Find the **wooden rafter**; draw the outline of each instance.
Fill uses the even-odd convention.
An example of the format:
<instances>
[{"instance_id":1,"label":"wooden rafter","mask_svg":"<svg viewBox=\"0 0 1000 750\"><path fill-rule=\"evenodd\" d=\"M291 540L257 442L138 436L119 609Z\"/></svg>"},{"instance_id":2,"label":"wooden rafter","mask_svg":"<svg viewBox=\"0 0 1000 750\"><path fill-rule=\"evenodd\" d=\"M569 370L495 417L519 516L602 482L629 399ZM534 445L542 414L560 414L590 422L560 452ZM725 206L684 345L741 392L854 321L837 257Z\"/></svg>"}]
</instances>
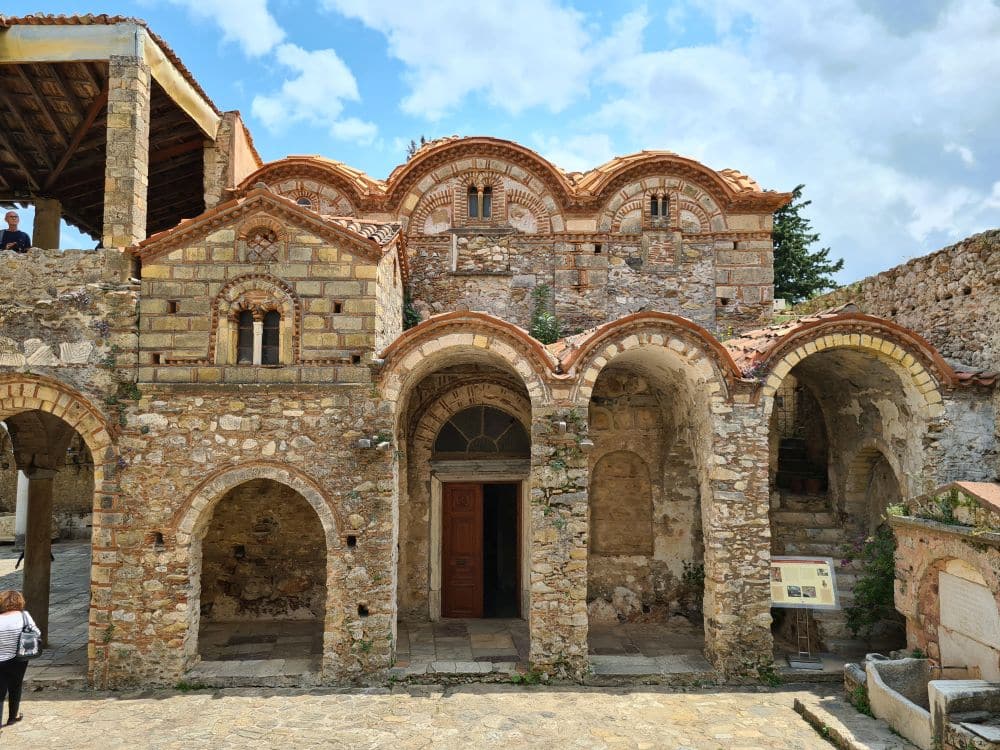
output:
<instances>
[{"instance_id":1,"label":"wooden rafter","mask_svg":"<svg viewBox=\"0 0 1000 750\"><path fill-rule=\"evenodd\" d=\"M34 129L28 126L26 122L22 117L18 108L13 105L7 93L4 89L0 88L0 101L2 101L13 118L20 126L22 134L34 147L39 156L46 164L49 171L53 169L53 163L48 159L47 149L44 144L39 141ZM30 169L25 171L30 173ZM17 153L15 150L11 153Z\"/></svg>"},{"instance_id":2,"label":"wooden rafter","mask_svg":"<svg viewBox=\"0 0 1000 750\"><path fill-rule=\"evenodd\" d=\"M39 110L49 122L52 127L53 134L61 141L64 148L69 142L69 135L60 116L53 111L49 97L37 87L32 79L24 70L25 65L14 65L16 70L22 82L30 91L39 105Z\"/></svg>"},{"instance_id":3,"label":"wooden rafter","mask_svg":"<svg viewBox=\"0 0 1000 750\"><path fill-rule=\"evenodd\" d=\"M67 79L60 68L60 64L51 63L45 66L52 77L57 83L65 98L69 101L75 112L80 113L84 112L86 108L83 102L76 93L72 85Z\"/></svg>"},{"instance_id":4,"label":"wooden rafter","mask_svg":"<svg viewBox=\"0 0 1000 750\"><path fill-rule=\"evenodd\" d=\"M0 145L11 154L21 172L25 175L26 181L32 190L38 190L38 185L33 176L31 170L26 167L20 157L20 150L14 147L7 138L6 134L3 129L0 129Z\"/></svg>"},{"instance_id":5,"label":"wooden rafter","mask_svg":"<svg viewBox=\"0 0 1000 750\"><path fill-rule=\"evenodd\" d=\"M71 158L76 152L84 137L88 133L96 118L106 105L108 97L108 89L106 85L92 104L78 127L58 164L50 174L42 188L43 193L48 191L62 173Z\"/></svg>"}]
</instances>

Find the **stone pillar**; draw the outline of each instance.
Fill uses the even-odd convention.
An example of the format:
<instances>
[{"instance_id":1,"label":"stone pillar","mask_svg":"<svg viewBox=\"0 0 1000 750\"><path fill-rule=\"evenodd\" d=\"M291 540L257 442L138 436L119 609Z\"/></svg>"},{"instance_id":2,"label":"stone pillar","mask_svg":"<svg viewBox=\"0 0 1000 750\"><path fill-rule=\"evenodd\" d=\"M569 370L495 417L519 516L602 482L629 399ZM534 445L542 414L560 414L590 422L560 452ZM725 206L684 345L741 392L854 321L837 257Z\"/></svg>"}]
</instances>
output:
<instances>
[{"instance_id":1,"label":"stone pillar","mask_svg":"<svg viewBox=\"0 0 1000 750\"><path fill-rule=\"evenodd\" d=\"M47 249L58 249L60 240L61 204L59 200L50 198L35 198L34 203L35 211L32 238L32 244L36 247Z\"/></svg>"},{"instance_id":2,"label":"stone pillar","mask_svg":"<svg viewBox=\"0 0 1000 750\"><path fill-rule=\"evenodd\" d=\"M28 494L28 511L24 563L24 593L28 610L43 634L43 644L47 644L51 563L51 535L54 469L34 469L29 473Z\"/></svg>"},{"instance_id":3,"label":"stone pillar","mask_svg":"<svg viewBox=\"0 0 1000 750\"><path fill-rule=\"evenodd\" d=\"M713 400L713 431L710 455L705 457L710 492L702 498L705 573L704 612L706 655L716 668L728 676L748 675L773 663L770 606L770 543L767 421L759 404L743 403L728 404Z\"/></svg>"},{"instance_id":4,"label":"stone pillar","mask_svg":"<svg viewBox=\"0 0 1000 750\"><path fill-rule=\"evenodd\" d=\"M218 205L222 201L225 190L229 187L230 160L234 146L234 128L237 112L225 112L222 118L214 141L206 141L203 154L204 171L203 182L205 209L209 210Z\"/></svg>"},{"instance_id":5,"label":"stone pillar","mask_svg":"<svg viewBox=\"0 0 1000 750\"><path fill-rule=\"evenodd\" d=\"M533 667L560 676L581 677L587 669L587 611L588 475L587 458L579 444L586 428L586 411L566 406L547 409L535 407L532 427L531 509L531 568L529 594L530 661Z\"/></svg>"},{"instance_id":6,"label":"stone pillar","mask_svg":"<svg viewBox=\"0 0 1000 750\"><path fill-rule=\"evenodd\" d=\"M107 154L105 172L105 191L103 241L105 247L128 247L146 238L151 70L140 58L112 56L109 62L109 95L107 107Z\"/></svg>"},{"instance_id":7,"label":"stone pillar","mask_svg":"<svg viewBox=\"0 0 1000 750\"><path fill-rule=\"evenodd\" d=\"M28 513L28 497L29 481L27 476L24 471L18 470L17 475L15 517L15 549L24 550Z\"/></svg>"}]
</instances>

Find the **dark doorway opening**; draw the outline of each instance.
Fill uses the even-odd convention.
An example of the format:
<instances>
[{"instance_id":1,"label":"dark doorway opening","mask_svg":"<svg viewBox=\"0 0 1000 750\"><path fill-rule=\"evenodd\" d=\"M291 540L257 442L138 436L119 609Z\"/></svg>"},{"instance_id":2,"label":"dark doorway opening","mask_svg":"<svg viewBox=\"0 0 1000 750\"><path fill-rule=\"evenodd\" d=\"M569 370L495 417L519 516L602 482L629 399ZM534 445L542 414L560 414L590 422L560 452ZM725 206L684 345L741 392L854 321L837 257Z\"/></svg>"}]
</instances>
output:
<instances>
[{"instance_id":1,"label":"dark doorway opening","mask_svg":"<svg viewBox=\"0 0 1000 750\"><path fill-rule=\"evenodd\" d=\"M442 616L455 618L501 618L518 617L520 612L518 483L483 484L477 483L445 484L443 496L443 538L442 561L443 575Z\"/></svg>"},{"instance_id":2,"label":"dark doorway opening","mask_svg":"<svg viewBox=\"0 0 1000 750\"><path fill-rule=\"evenodd\" d=\"M484 588L484 617L510 618L519 616L518 565L518 543L517 484L488 484L483 486Z\"/></svg>"}]
</instances>

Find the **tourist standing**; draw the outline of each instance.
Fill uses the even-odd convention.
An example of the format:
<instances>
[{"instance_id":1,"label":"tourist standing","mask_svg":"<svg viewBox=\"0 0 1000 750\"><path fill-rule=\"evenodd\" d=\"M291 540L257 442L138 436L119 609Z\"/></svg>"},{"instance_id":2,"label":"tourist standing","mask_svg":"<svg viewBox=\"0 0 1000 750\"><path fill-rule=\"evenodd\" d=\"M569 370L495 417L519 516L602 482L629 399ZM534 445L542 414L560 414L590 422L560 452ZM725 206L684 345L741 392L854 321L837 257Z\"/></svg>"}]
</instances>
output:
<instances>
[{"instance_id":1,"label":"tourist standing","mask_svg":"<svg viewBox=\"0 0 1000 750\"><path fill-rule=\"evenodd\" d=\"M31 243L29 234L18 230L19 220L19 215L14 211L8 211L5 218L8 225L8 229L0 231L0 250L9 250L19 253L26 253Z\"/></svg>"},{"instance_id":2,"label":"tourist standing","mask_svg":"<svg viewBox=\"0 0 1000 750\"><path fill-rule=\"evenodd\" d=\"M28 628L40 637L40 631L26 610L24 597L18 590L0 591L0 724L2 721L4 696L8 701L7 725L11 725L22 719L19 708L24 677L28 663L27 659L18 657L18 647L22 631Z\"/></svg>"}]
</instances>

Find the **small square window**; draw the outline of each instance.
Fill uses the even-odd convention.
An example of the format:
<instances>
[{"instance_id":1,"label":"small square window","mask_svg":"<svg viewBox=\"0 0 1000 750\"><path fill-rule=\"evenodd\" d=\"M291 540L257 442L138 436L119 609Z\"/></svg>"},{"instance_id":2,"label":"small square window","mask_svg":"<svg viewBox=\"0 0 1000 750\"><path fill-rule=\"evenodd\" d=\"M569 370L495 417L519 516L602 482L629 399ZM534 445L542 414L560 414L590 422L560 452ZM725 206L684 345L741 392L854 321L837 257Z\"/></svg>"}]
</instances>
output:
<instances>
[{"instance_id":1,"label":"small square window","mask_svg":"<svg viewBox=\"0 0 1000 750\"><path fill-rule=\"evenodd\" d=\"M359 354L352 354L350 358L351 364L360 364L361 362L361 355Z\"/></svg>"},{"instance_id":2,"label":"small square window","mask_svg":"<svg viewBox=\"0 0 1000 750\"><path fill-rule=\"evenodd\" d=\"M341 314L343 311L343 302L339 301L333 301L333 314Z\"/></svg>"},{"instance_id":3,"label":"small square window","mask_svg":"<svg viewBox=\"0 0 1000 750\"><path fill-rule=\"evenodd\" d=\"M601 254L603 249L602 244L600 243L595 243L594 246L594 254Z\"/></svg>"},{"instance_id":4,"label":"small square window","mask_svg":"<svg viewBox=\"0 0 1000 750\"><path fill-rule=\"evenodd\" d=\"M168 314L177 314L179 307L179 302L176 300L167 300L167 310Z\"/></svg>"}]
</instances>

